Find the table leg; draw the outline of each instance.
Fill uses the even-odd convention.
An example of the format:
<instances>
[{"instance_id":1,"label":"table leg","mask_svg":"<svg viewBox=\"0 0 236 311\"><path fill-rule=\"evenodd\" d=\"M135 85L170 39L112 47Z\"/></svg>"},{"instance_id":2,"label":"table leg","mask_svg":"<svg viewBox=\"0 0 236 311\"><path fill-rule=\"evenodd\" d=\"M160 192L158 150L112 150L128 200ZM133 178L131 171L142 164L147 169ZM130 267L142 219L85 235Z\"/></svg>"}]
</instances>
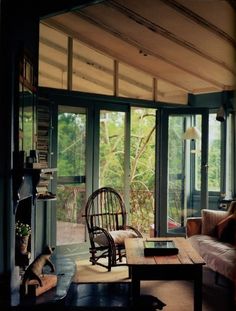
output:
<instances>
[{"instance_id":1,"label":"table leg","mask_svg":"<svg viewBox=\"0 0 236 311\"><path fill-rule=\"evenodd\" d=\"M136 269L132 267L131 282L131 292L132 302L135 303L135 301L140 295L140 279L137 275L135 270Z\"/></svg>"},{"instance_id":2,"label":"table leg","mask_svg":"<svg viewBox=\"0 0 236 311\"><path fill-rule=\"evenodd\" d=\"M202 311L202 266L200 266L198 270L197 268L196 271L194 283L194 311Z\"/></svg>"}]
</instances>

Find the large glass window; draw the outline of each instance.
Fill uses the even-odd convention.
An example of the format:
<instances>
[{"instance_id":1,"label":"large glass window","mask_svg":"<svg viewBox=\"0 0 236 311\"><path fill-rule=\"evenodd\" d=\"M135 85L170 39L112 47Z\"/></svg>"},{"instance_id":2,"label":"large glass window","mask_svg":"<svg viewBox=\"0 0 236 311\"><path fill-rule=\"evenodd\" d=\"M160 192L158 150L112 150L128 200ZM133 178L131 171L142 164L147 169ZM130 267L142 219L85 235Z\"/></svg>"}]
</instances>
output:
<instances>
[{"instance_id":1,"label":"large glass window","mask_svg":"<svg viewBox=\"0 0 236 311\"><path fill-rule=\"evenodd\" d=\"M122 192L124 191L124 151L125 119L125 113L118 111L114 111L100 110L100 130L99 153L99 186L110 186Z\"/></svg>"},{"instance_id":2,"label":"large glass window","mask_svg":"<svg viewBox=\"0 0 236 311\"><path fill-rule=\"evenodd\" d=\"M86 110L82 108L59 106L58 123L58 163L57 196L56 206L57 216L57 245L80 243L84 242L85 238L85 227L83 215L84 213L85 197L85 156L86 134Z\"/></svg>"},{"instance_id":3,"label":"large glass window","mask_svg":"<svg viewBox=\"0 0 236 311\"><path fill-rule=\"evenodd\" d=\"M167 215L168 213L167 222L167 229L170 230L180 226L183 222L184 212L184 182L185 178L184 167L184 143L183 139L184 127L184 120L183 116L169 116L168 145L168 200Z\"/></svg>"},{"instance_id":4,"label":"large glass window","mask_svg":"<svg viewBox=\"0 0 236 311\"><path fill-rule=\"evenodd\" d=\"M209 117L209 134L208 155L208 190L211 191L215 191L219 192L220 191L221 181L221 168L223 164L223 162L221 166L221 124L220 122L216 120L216 114L210 114Z\"/></svg>"},{"instance_id":5,"label":"large glass window","mask_svg":"<svg viewBox=\"0 0 236 311\"><path fill-rule=\"evenodd\" d=\"M209 137L208 146L208 191L217 192L221 192L221 169L223 164L221 157L222 152L221 141L221 123L216 120L216 114L212 112L209 116L209 132L208 139ZM201 141L199 139L196 143L196 149L195 153L196 155L195 160L196 158L195 165L195 190L200 191L201 173L201 161L199 157L201 149L200 145ZM196 117L196 122L199 128L200 125L200 121L199 117Z\"/></svg>"},{"instance_id":6,"label":"large glass window","mask_svg":"<svg viewBox=\"0 0 236 311\"><path fill-rule=\"evenodd\" d=\"M227 118L226 139L226 148L225 175L226 175L225 180L225 193L222 193L224 194L226 199L231 199L233 196L234 190L233 192L234 186L234 173L233 175L234 169L235 171L234 164L235 152L233 147L234 143L234 137L235 125L234 118L233 114L229 114L228 118Z\"/></svg>"},{"instance_id":7,"label":"large glass window","mask_svg":"<svg viewBox=\"0 0 236 311\"><path fill-rule=\"evenodd\" d=\"M135 107L131 109L131 129L130 152L130 223L144 234L149 234L149 230L154 222L154 217L155 213L154 208L154 198L155 176L155 153L156 115L156 109L140 108Z\"/></svg>"}]
</instances>

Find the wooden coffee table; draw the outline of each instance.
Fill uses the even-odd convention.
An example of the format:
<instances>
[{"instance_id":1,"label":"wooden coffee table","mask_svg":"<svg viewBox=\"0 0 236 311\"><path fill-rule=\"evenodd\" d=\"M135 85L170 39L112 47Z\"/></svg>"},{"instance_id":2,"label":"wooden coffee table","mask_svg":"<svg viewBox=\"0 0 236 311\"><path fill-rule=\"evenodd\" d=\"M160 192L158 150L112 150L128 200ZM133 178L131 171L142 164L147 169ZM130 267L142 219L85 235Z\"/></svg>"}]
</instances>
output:
<instances>
[{"instance_id":1,"label":"wooden coffee table","mask_svg":"<svg viewBox=\"0 0 236 311\"><path fill-rule=\"evenodd\" d=\"M201 256L193 248L188 240L183 237L167 238L161 238L151 238L146 240L173 240L179 251L178 255L164 256L144 256L144 250L143 241L146 239L138 238L129 238L125 240L125 244L127 264L129 266L131 279L131 293L133 301L139 297L140 293L140 280L194 280L194 311L202 311L202 267L205 263Z\"/></svg>"}]
</instances>

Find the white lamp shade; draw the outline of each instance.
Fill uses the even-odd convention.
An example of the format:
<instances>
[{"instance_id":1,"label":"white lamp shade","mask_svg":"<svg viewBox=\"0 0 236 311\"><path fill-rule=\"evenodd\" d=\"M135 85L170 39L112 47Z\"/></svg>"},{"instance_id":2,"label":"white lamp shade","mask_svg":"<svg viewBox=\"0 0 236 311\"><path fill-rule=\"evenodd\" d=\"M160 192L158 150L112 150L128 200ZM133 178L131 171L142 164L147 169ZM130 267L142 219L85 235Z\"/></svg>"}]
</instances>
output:
<instances>
[{"instance_id":1,"label":"white lamp shade","mask_svg":"<svg viewBox=\"0 0 236 311\"><path fill-rule=\"evenodd\" d=\"M191 140L196 140L201 138L201 134L199 130L195 127L189 127L185 132L183 135L183 139L188 140L186 139Z\"/></svg>"}]
</instances>

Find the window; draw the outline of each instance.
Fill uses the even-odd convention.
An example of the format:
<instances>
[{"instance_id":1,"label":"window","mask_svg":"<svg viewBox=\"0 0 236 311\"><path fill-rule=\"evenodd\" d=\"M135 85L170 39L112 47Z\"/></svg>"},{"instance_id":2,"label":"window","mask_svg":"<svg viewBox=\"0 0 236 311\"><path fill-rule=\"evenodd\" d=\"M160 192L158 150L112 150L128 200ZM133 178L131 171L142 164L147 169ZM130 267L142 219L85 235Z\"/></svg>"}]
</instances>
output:
<instances>
[{"instance_id":1,"label":"window","mask_svg":"<svg viewBox=\"0 0 236 311\"><path fill-rule=\"evenodd\" d=\"M57 223L57 245L64 245L80 243L84 242L85 238L85 227L83 215L84 213L84 207L86 198L85 193L85 175L86 159L85 155L86 135L86 109L84 108L64 106L59 106L58 123L58 176L56 209Z\"/></svg>"},{"instance_id":2,"label":"window","mask_svg":"<svg viewBox=\"0 0 236 311\"><path fill-rule=\"evenodd\" d=\"M208 189L209 191L213 191L220 192L221 180L221 169L223 162L222 164L221 151L222 147L221 138L221 124L220 122L216 120L216 114L209 114L209 134L208 155Z\"/></svg>"},{"instance_id":3,"label":"window","mask_svg":"<svg viewBox=\"0 0 236 311\"><path fill-rule=\"evenodd\" d=\"M224 194L226 199L231 199L233 195L234 191L233 192L234 182L233 184L234 176L233 174L234 170L234 155L233 140L235 128L234 127L234 118L233 114L229 114L228 119L227 117L226 137L226 149L225 170L225 176L226 174L225 181L225 190Z\"/></svg>"},{"instance_id":4,"label":"window","mask_svg":"<svg viewBox=\"0 0 236 311\"><path fill-rule=\"evenodd\" d=\"M221 154L221 150L222 146L221 139L221 123L216 120L216 114L209 114L209 132L208 139L209 137L208 150L208 191L215 192L220 192L221 182L221 161L222 163ZM201 161L200 157L201 149L201 140L196 141L196 149L195 154L196 152L195 165L195 190L199 191L200 187L201 177ZM196 119L197 126L200 126L198 118Z\"/></svg>"}]
</instances>

